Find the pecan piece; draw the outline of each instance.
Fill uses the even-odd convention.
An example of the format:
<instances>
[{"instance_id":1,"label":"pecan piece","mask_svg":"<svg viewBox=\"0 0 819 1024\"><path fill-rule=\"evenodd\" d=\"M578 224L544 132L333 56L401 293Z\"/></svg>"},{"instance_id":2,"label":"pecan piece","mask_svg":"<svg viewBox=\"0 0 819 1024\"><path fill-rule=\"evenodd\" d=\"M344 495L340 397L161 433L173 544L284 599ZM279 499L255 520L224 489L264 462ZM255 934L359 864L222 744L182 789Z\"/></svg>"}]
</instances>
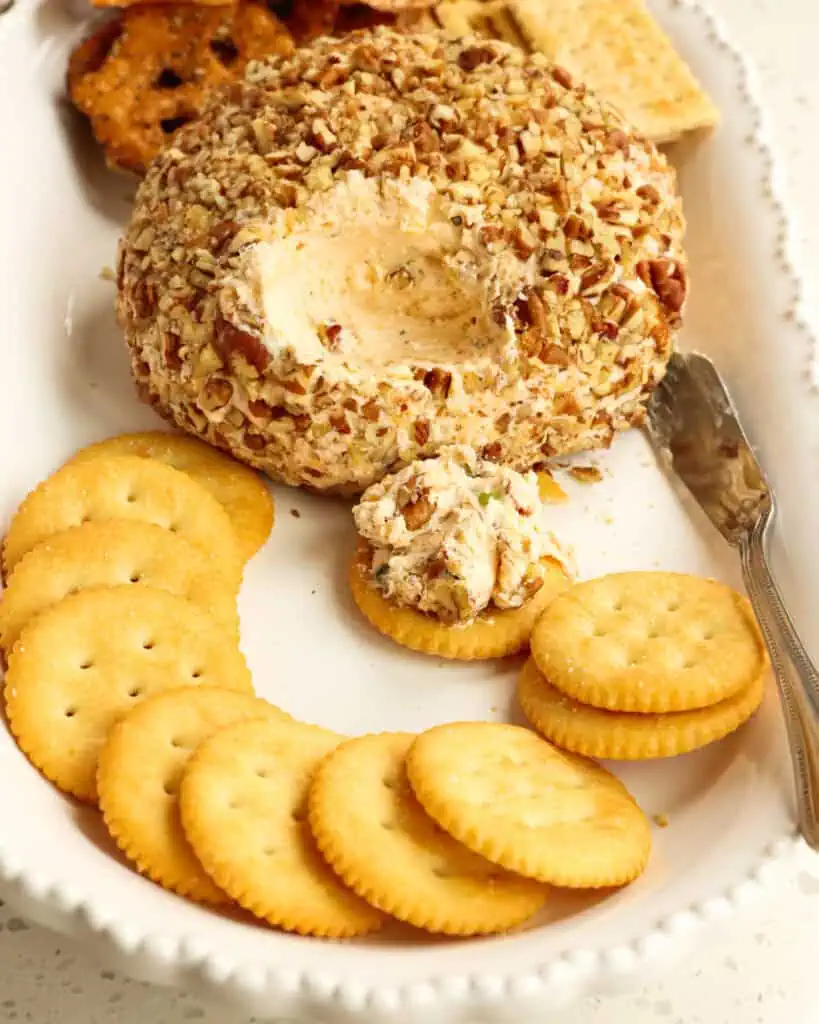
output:
<instances>
[{"instance_id":1,"label":"pecan piece","mask_svg":"<svg viewBox=\"0 0 819 1024\"><path fill-rule=\"evenodd\" d=\"M220 317L215 324L215 342L221 353L226 358L235 355L240 355L261 374L267 367L270 361L270 354L256 335L239 328Z\"/></svg>"},{"instance_id":2,"label":"pecan piece","mask_svg":"<svg viewBox=\"0 0 819 1024\"><path fill-rule=\"evenodd\" d=\"M233 220L224 220L214 226L211 232L210 239L212 251L219 252L238 232L240 228L239 224Z\"/></svg>"},{"instance_id":3,"label":"pecan piece","mask_svg":"<svg viewBox=\"0 0 819 1024\"><path fill-rule=\"evenodd\" d=\"M573 78L567 70L558 65L554 65L552 68L552 76L556 82L567 89L571 89L573 86Z\"/></svg>"},{"instance_id":4,"label":"pecan piece","mask_svg":"<svg viewBox=\"0 0 819 1024\"><path fill-rule=\"evenodd\" d=\"M545 363L562 367L568 367L570 364L570 359L566 350L555 344L551 344L543 347L540 356L541 360Z\"/></svg>"},{"instance_id":5,"label":"pecan piece","mask_svg":"<svg viewBox=\"0 0 819 1024\"><path fill-rule=\"evenodd\" d=\"M472 71L481 64L488 63L492 63L496 55L493 49L488 46L470 46L461 53L459 57L458 62L461 68L466 71Z\"/></svg>"},{"instance_id":6,"label":"pecan piece","mask_svg":"<svg viewBox=\"0 0 819 1024\"><path fill-rule=\"evenodd\" d=\"M423 446L428 442L430 435L430 425L428 419L417 420L414 426L414 435L416 442L419 446Z\"/></svg>"},{"instance_id":7,"label":"pecan piece","mask_svg":"<svg viewBox=\"0 0 819 1024\"><path fill-rule=\"evenodd\" d=\"M212 377L207 380L199 399L199 406L206 411L215 411L224 408L229 402L232 397L233 389L229 381L223 378Z\"/></svg>"},{"instance_id":8,"label":"pecan piece","mask_svg":"<svg viewBox=\"0 0 819 1024\"><path fill-rule=\"evenodd\" d=\"M672 313L679 313L684 304L687 292L687 277L685 269L681 263L673 260L661 259L640 262L637 266L637 272L641 279L654 290L662 304Z\"/></svg>"},{"instance_id":9,"label":"pecan piece","mask_svg":"<svg viewBox=\"0 0 819 1024\"><path fill-rule=\"evenodd\" d=\"M434 368L426 373L423 379L425 386L429 389L432 394L444 397L448 396L452 380L452 374L439 368Z\"/></svg>"},{"instance_id":10,"label":"pecan piece","mask_svg":"<svg viewBox=\"0 0 819 1024\"><path fill-rule=\"evenodd\" d=\"M419 498L405 505L402 512L408 529L413 531L419 529L429 521L434 511L434 506L426 493L422 493Z\"/></svg>"},{"instance_id":11,"label":"pecan piece","mask_svg":"<svg viewBox=\"0 0 819 1024\"><path fill-rule=\"evenodd\" d=\"M164 359L166 367L172 372L179 371L182 366L182 360L180 355L181 343L180 337L176 334L171 332L166 332L164 339Z\"/></svg>"}]
</instances>

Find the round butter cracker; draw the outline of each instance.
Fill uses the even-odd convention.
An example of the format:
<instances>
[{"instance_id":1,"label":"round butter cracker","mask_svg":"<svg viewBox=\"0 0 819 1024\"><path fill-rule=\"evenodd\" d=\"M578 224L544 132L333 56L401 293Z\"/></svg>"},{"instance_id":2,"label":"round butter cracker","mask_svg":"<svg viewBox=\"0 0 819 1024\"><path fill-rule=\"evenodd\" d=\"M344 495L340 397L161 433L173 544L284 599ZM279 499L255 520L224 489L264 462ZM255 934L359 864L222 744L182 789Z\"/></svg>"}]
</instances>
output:
<instances>
[{"instance_id":1,"label":"round butter cracker","mask_svg":"<svg viewBox=\"0 0 819 1024\"><path fill-rule=\"evenodd\" d=\"M194 438L162 431L145 431L112 437L84 448L71 459L71 463L104 457L129 455L147 458L166 464L187 474L208 490L225 508L235 533L241 558L246 561L266 542L274 524L274 503L268 488L260 475L231 457Z\"/></svg>"},{"instance_id":2,"label":"round butter cracker","mask_svg":"<svg viewBox=\"0 0 819 1024\"><path fill-rule=\"evenodd\" d=\"M747 600L724 584L708 579L666 572L632 572L601 577L575 585L551 603L533 630L530 649L539 669L554 687L581 703L612 711L665 713L708 707L747 689L763 673L768 663L763 641Z\"/></svg>"},{"instance_id":3,"label":"round butter cracker","mask_svg":"<svg viewBox=\"0 0 819 1024\"><path fill-rule=\"evenodd\" d=\"M0 647L9 652L24 626L38 614L67 596L90 587L143 583L184 597L208 612L224 626L228 636L235 640L239 632L235 588L202 550L182 537L152 523L135 520L118 519L89 522L48 537L25 554L17 564L0 601Z\"/></svg>"},{"instance_id":4,"label":"round butter cracker","mask_svg":"<svg viewBox=\"0 0 819 1024\"><path fill-rule=\"evenodd\" d=\"M206 552L227 578L238 584L241 577L241 563L229 517L220 504L199 484L186 474L157 462L135 456L120 456L95 459L66 465L42 483L26 497L11 522L3 547L3 557L6 574L11 573L24 554L54 534L89 521L127 519L153 523L180 535Z\"/></svg>"},{"instance_id":5,"label":"round butter cracker","mask_svg":"<svg viewBox=\"0 0 819 1024\"><path fill-rule=\"evenodd\" d=\"M252 694L251 676L237 645L226 642L224 632L210 615L181 597L139 583L119 587L89 589L67 598L38 616L24 629L10 655L5 680L5 695L9 726L23 752L57 787L87 802L95 802L97 756L112 726L140 700L160 691L191 685L213 685Z\"/></svg>"},{"instance_id":6,"label":"round butter cracker","mask_svg":"<svg viewBox=\"0 0 819 1024\"><path fill-rule=\"evenodd\" d=\"M184 768L196 748L217 731L239 721L259 718L290 719L284 712L263 700L244 693L208 686L189 687L158 693L141 702L114 725L100 753L97 770L99 804L106 826L118 845L140 871L165 888L197 901L225 904L229 899L202 869L186 839L179 819L178 788Z\"/></svg>"},{"instance_id":7,"label":"round butter cracker","mask_svg":"<svg viewBox=\"0 0 819 1024\"><path fill-rule=\"evenodd\" d=\"M202 744L188 763L178 794L182 825L196 856L216 884L247 910L276 927L306 935L338 938L364 934L380 927L383 916L343 885L320 855L306 821L308 787L317 765L343 738L319 727L293 722L253 721L230 726Z\"/></svg>"},{"instance_id":8,"label":"round butter cracker","mask_svg":"<svg viewBox=\"0 0 819 1024\"><path fill-rule=\"evenodd\" d=\"M421 807L407 781L404 762L414 737L407 734L386 733L348 740L332 751L319 767L311 786L309 800L309 821L320 850L342 880L370 904L399 919L427 931L452 935L485 934L509 930L537 912L546 900L546 887L506 872L471 851L440 829Z\"/></svg>"},{"instance_id":9,"label":"round butter cracker","mask_svg":"<svg viewBox=\"0 0 819 1024\"><path fill-rule=\"evenodd\" d=\"M372 579L370 564L370 547L364 542L360 542L349 571L349 583L354 601L367 620L383 635L412 650L453 660L480 660L505 657L518 653L527 646L534 624L552 600L572 583L557 561L548 558L549 571L540 590L518 609L487 609L467 624L446 624L416 609L397 605L385 598Z\"/></svg>"},{"instance_id":10,"label":"round butter cracker","mask_svg":"<svg viewBox=\"0 0 819 1024\"><path fill-rule=\"evenodd\" d=\"M455 723L436 727L418 737L409 750L406 763L409 782L423 807L449 834L480 855L505 869L545 883L572 888L593 888L623 885L637 877L647 864L651 842L649 821L620 781L596 763L560 750L525 728L493 723Z\"/></svg>"},{"instance_id":11,"label":"round butter cracker","mask_svg":"<svg viewBox=\"0 0 819 1024\"><path fill-rule=\"evenodd\" d=\"M543 677L530 657L523 668L518 685L518 697L526 717L540 734L559 747L589 757L618 760L641 760L674 756L689 752L721 739L735 731L752 716L761 704L767 672L760 676L746 689L707 708L665 713L642 713L614 712L583 705L557 690Z\"/></svg>"}]
</instances>

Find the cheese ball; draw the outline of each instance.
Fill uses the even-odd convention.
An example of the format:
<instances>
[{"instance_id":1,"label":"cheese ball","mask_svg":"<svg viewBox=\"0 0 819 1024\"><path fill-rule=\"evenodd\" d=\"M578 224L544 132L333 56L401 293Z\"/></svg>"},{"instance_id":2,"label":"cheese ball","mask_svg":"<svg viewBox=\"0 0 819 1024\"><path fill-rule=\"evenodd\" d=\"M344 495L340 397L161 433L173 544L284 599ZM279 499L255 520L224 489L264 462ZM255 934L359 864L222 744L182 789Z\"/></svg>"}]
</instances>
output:
<instances>
[{"instance_id":1,"label":"cheese ball","mask_svg":"<svg viewBox=\"0 0 819 1024\"><path fill-rule=\"evenodd\" d=\"M434 456L445 445L466 444L484 457L523 472L551 457L608 445L616 432L642 421L648 396L665 371L687 293L683 219L673 171L653 145L630 130L617 111L547 60L500 42L399 34L385 28L317 42L288 56L250 65L245 82L232 86L155 161L142 184L118 257L118 309L140 394L168 420L285 483L352 495L419 458Z\"/></svg>"}]
</instances>

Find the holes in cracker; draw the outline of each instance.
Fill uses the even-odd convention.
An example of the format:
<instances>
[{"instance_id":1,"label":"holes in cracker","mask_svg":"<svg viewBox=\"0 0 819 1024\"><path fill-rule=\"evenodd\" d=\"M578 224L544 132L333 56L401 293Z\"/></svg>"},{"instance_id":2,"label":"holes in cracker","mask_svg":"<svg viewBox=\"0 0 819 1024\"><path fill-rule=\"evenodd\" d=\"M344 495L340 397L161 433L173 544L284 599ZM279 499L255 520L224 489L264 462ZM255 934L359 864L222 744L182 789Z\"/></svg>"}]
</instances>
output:
<instances>
[{"instance_id":1,"label":"holes in cracker","mask_svg":"<svg viewBox=\"0 0 819 1024\"><path fill-rule=\"evenodd\" d=\"M155 648L155 641L152 639L147 639L143 641L142 646L143 650L149 651Z\"/></svg>"},{"instance_id":2,"label":"holes in cracker","mask_svg":"<svg viewBox=\"0 0 819 1024\"><path fill-rule=\"evenodd\" d=\"M306 819L306 813L304 808L298 808L293 810L291 816L294 823L298 824L302 824Z\"/></svg>"},{"instance_id":3,"label":"holes in cracker","mask_svg":"<svg viewBox=\"0 0 819 1024\"><path fill-rule=\"evenodd\" d=\"M65 717L70 719L76 716L76 708L72 707L65 708L64 715Z\"/></svg>"},{"instance_id":4,"label":"holes in cracker","mask_svg":"<svg viewBox=\"0 0 819 1024\"><path fill-rule=\"evenodd\" d=\"M143 692L142 688L135 686L128 691L128 697L134 699L135 699L141 696Z\"/></svg>"},{"instance_id":5,"label":"holes in cracker","mask_svg":"<svg viewBox=\"0 0 819 1024\"><path fill-rule=\"evenodd\" d=\"M94 661L89 658L85 658L79 665L80 670L87 670L93 667Z\"/></svg>"},{"instance_id":6,"label":"holes in cracker","mask_svg":"<svg viewBox=\"0 0 819 1024\"><path fill-rule=\"evenodd\" d=\"M268 0L268 6L272 13L280 20L285 22L294 15L295 4L295 0Z\"/></svg>"},{"instance_id":7,"label":"holes in cracker","mask_svg":"<svg viewBox=\"0 0 819 1024\"><path fill-rule=\"evenodd\" d=\"M167 796L172 797L176 796L176 788L172 782L169 780L164 783L163 788L164 792Z\"/></svg>"},{"instance_id":8,"label":"holes in cracker","mask_svg":"<svg viewBox=\"0 0 819 1024\"><path fill-rule=\"evenodd\" d=\"M141 573L135 571L130 574L128 578L130 583L134 584L140 582L142 578Z\"/></svg>"},{"instance_id":9,"label":"holes in cracker","mask_svg":"<svg viewBox=\"0 0 819 1024\"><path fill-rule=\"evenodd\" d=\"M174 133L180 128L193 119L193 114L182 114L174 117L165 118L160 120L160 127L165 134L170 135ZM174 530L174 526L168 528Z\"/></svg>"},{"instance_id":10,"label":"holes in cracker","mask_svg":"<svg viewBox=\"0 0 819 1024\"><path fill-rule=\"evenodd\" d=\"M171 68L165 67L160 73L154 81L154 88L163 89L173 90L184 84L183 79Z\"/></svg>"},{"instance_id":11,"label":"holes in cracker","mask_svg":"<svg viewBox=\"0 0 819 1024\"><path fill-rule=\"evenodd\" d=\"M192 679L197 680L201 679L204 673L203 669L199 668L194 668L190 674Z\"/></svg>"},{"instance_id":12,"label":"holes in cracker","mask_svg":"<svg viewBox=\"0 0 819 1024\"><path fill-rule=\"evenodd\" d=\"M272 857L276 855L277 851L275 847L269 846L265 846L262 852L264 856Z\"/></svg>"},{"instance_id":13,"label":"holes in cracker","mask_svg":"<svg viewBox=\"0 0 819 1024\"><path fill-rule=\"evenodd\" d=\"M126 497L126 503L131 504L136 503L138 497L133 492L129 492Z\"/></svg>"},{"instance_id":14,"label":"holes in cracker","mask_svg":"<svg viewBox=\"0 0 819 1024\"><path fill-rule=\"evenodd\" d=\"M189 749L187 745L180 739L176 737L172 737L170 741L170 746L177 749Z\"/></svg>"},{"instance_id":15,"label":"holes in cracker","mask_svg":"<svg viewBox=\"0 0 819 1024\"><path fill-rule=\"evenodd\" d=\"M209 44L211 51L224 66L229 67L239 58L239 51L232 39L228 38L222 39L212 39Z\"/></svg>"}]
</instances>

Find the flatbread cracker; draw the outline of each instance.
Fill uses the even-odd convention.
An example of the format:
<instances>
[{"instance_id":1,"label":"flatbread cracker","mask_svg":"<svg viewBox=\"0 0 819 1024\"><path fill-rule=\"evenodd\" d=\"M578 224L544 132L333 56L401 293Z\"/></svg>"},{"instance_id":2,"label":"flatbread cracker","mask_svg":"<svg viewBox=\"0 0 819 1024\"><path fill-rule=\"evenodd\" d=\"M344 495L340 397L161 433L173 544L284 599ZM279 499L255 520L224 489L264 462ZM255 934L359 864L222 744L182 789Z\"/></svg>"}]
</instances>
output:
<instances>
[{"instance_id":1,"label":"flatbread cracker","mask_svg":"<svg viewBox=\"0 0 819 1024\"><path fill-rule=\"evenodd\" d=\"M210 616L182 597L141 584L117 587L89 589L68 597L36 618L21 634L10 656L5 679L6 710L11 732L30 761L62 790L86 802L96 802L96 760L110 728L139 701L155 693L188 685L213 685L252 694L251 676L237 645L225 642L224 633Z\"/></svg>"},{"instance_id":2,"label":"flatbread cracker","mask_svg":"<svg viewBox=\"0 0 819 1024\"><path fill-rule=\"evenodd\" d=\"M721 582L688 575L663 572L636 572L614 574L583 582L557 596L534 627L530 646L537 666L553 686L582 703L612 711L664 713L707 707L747 689L766 669L768 661L764 643L747 600Z\"/></svg>"},{"instance_id":3,"label":"flatbread cracker","mask_svg":"<svg viewBox=\"0 0 819 1024\"><path fill-rule=\"evenodd\" d=\"M227 512L237 540L240 557L246 561L265 543L272 529L274 520L274 503L269 490L259 474L227 455L194 438L163 431L146 431L112 437L88 446L75 454L70 463L102 457L130 455L153 459L186 473L208 490Z\"/></svg>"},{"instance_id":4,"label":"flatbread cracker","mask_svg":"<svg viewBox=\"0 0 819 1024\"><path fill-rule=\"evenodd\" d=\"M178 787L184 768L196 748L219 730L240 721L261 718L288 720L289 716L266 701L244 693L208 686L186 687L152 695L130 711L112 728L100 753L97 771L99 804L106 826L119 847L141 872L165 888L195 900L214 904L229 902L229 898L204 871L185 838L179 818Z\"/></svg>"},{"instance_id":5,"label":"flatbread cracker","mask_svg":"<svg viewBox=\"0 0 819 1024\"><path fill-rule=\"evenodd\" d=\"M613 760L642 760L675 756L692 751L723 738L737 730L756 712L762 701L767 673L753 681L748 688L710 707L695 710L655 714L640 714L607 711L581 704L557 690L543 677L530 657L523 668L518 685L518 697L525 716L540 734L559 747L585 756Z\"/></svg>"},{"instance_id":6,"label":"flatbread cracker","mask_svg":"<svg viewBox=\"0 0 819 1024\"><path fill-rule=\"evenodd\" d=\"M180 787L179 804L184 831L200 862L219 887L251 913L282 929L306 935L341 937L365 934L379 928L384 917L341 883L320 855L306 822L308 785L318 764L343 738L327 730L294 722L252 721L227 727L201 745L189 762Z\"/></svg>"},{"instance_id":7,"label":"flatbread cracker","mask_svg":"<svg viewBox=\"0 0 819 1024\"><path fill-rule=\"evenodd\" d=\"M125 519L154 523L182 536L211 556L222 573L238 587L242 567L229 517L217 500L201 485L186 474L156 461L130 455L95 459L65 465L41 484L27 496L12 519L3 547L3 559L6 572L11 573L24 554L54 534L86 522Z\"/></svg>"},{"instance_id":8,"label":"flatbread cracker","mask_svg":"<svg viewBox=\"0 0 819 1024\"><path fill-rule=\"evenodd\" d=\"M123 519L91 522L57 533L38 544L19 561L0 600L0 649L10 651L24 626L36 616L65 597L91 587L144 583L186 598L210 614L223 625L229 638L235 641L239 633L235 586L222 575L203 551L182 537L152 523Z\"/></svg>"},{"instance_id":9,"label":"flatbread cracker","mask_svg":"<svg viewBox=\"0 0 819 1024\"><path fill-rule=\"evenodd\" d=\"M321 763L310 788L309 821L320 850L342 880L369 903L407 923L432 932L453 935L485 934L509 930L537 912L546 900L547 890L541 885L502 871L444 833L420 806L407 780L403 761L415 737L408 734L386 733L353 739L341 744Z\"/></svg>"},{"instance_id":10,"label":"flatbread cracker","mask_svg":"<svg viewBox=\"0 0 819 1024\"><path fill-rule=\"evenodd\" d=\"M435 727L417 738L407 756L407 774L415 793L425 810L451 835L477 853L504 868L545 883L574 888L610 887L624 884L639 876L647 863L652 839L648 820L620 781L594 762L562 751L523 727L493 723L457 723Z\"/></svg>"}]
</instances>

